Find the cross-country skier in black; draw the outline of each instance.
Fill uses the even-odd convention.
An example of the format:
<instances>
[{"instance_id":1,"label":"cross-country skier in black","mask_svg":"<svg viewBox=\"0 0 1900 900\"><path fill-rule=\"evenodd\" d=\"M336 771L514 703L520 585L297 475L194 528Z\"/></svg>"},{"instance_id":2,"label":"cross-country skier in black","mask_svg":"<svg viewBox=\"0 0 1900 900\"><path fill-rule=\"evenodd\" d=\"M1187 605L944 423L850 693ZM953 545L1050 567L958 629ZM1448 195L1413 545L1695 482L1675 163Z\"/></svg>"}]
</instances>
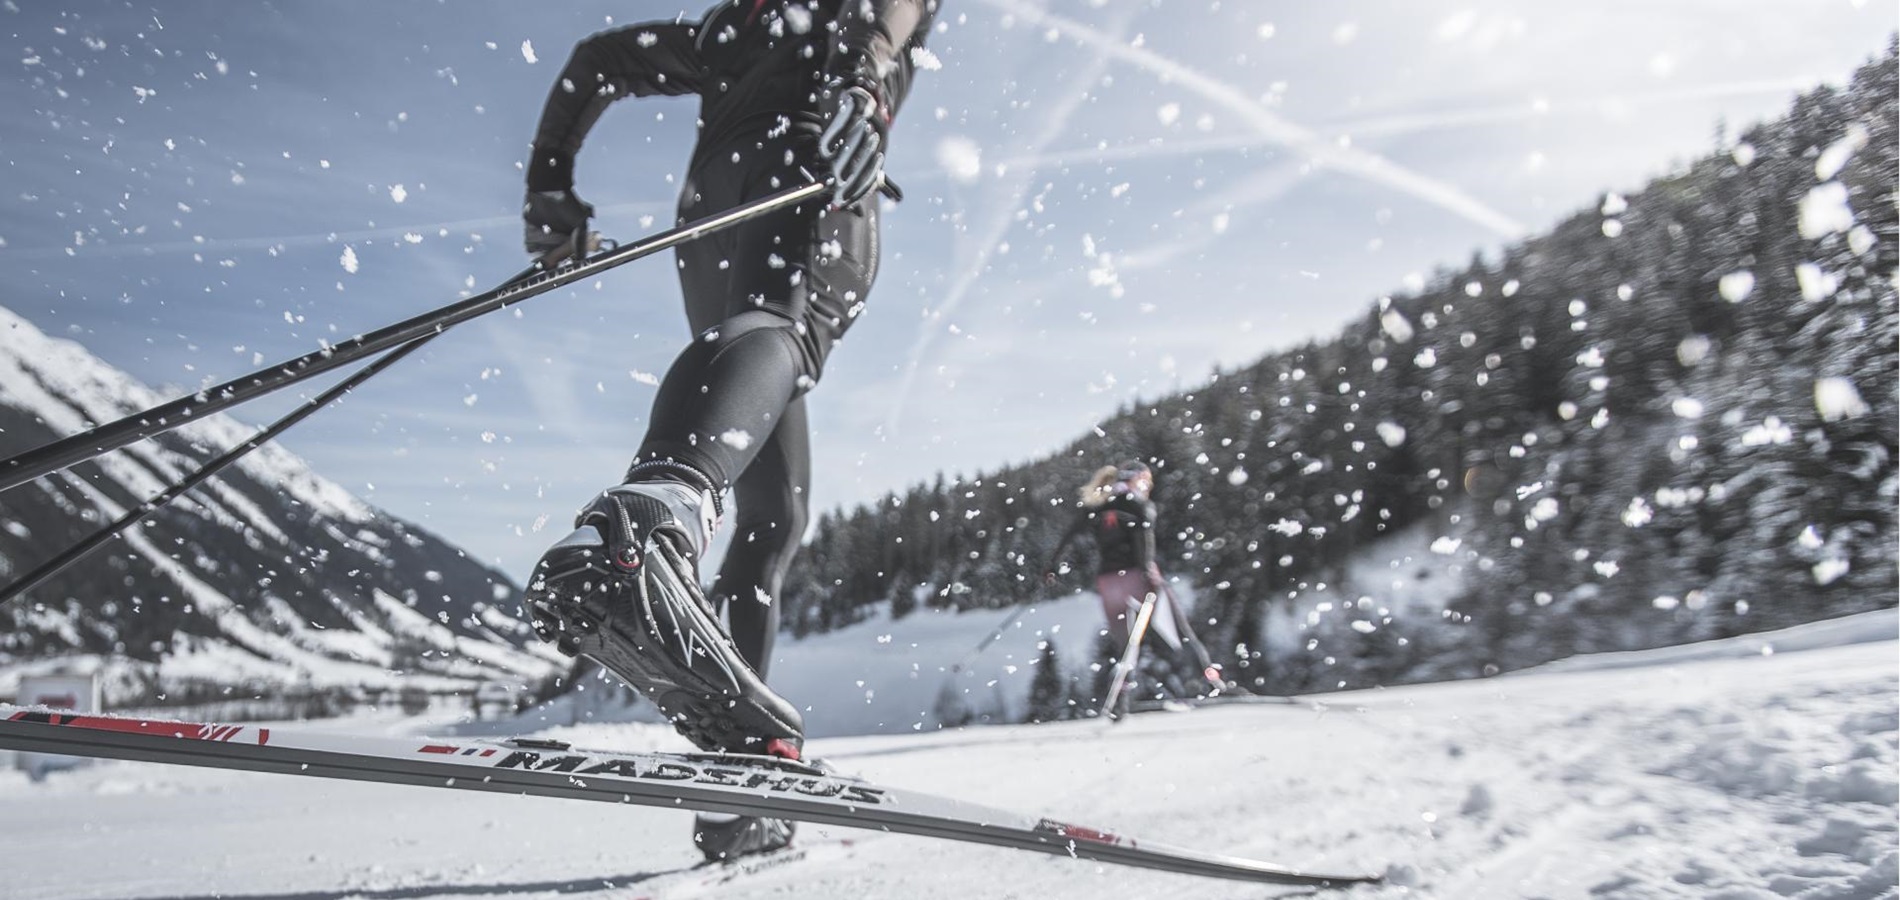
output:
<instances>
[{"instance_id":1,"label":"cross-country skier in black","mask_svg":"<svg viewBox=\"0 0 1900 900\"><path fill-rule=\"evenodd\" d=\"M1158 635L1184 667L1191 665L1216 691L1224 686L1219 667L1214 664L1193 630L1185 612L1173 598L1156 561L1155 527L1156 507L1150 498L1154 478L1147 464L1131 460L1118 466L1105 466L1082 488L1078 513L1052 553L1044 578L1051 585L1067 566L1065 554L1075 539L1086 533L1093 537L1099 554L1096 583L1111 643L1119 652L1127 652L1130 630L1143 603L1151 598L1156 605L1143 640ZM1123 715L1132 691L1122 691L1112 715Z\"/></svg>"},{"instance_id":2,"label":"cross-country skier in black","mask_svg":"<svg viewBox=\"0 0 1900 900\"><path fill-rule=\"evenodd\" d=\"M881 178L890 127L911 87L914 63L932 24L938 0L724 0L697 21L661 21L606 30L580 42L547 96L527 170L525 245L537 257L568 245L593 212L574 192L576 157L588 132L610 103L629 96L698 95L700 127L677 210L682 221L704 217L821 176L832 182L830 194L687 243L676 252L686 311L697 336L678 357L658 389L647 432L621 484L603 491L579 512L575 530L546 552L533 572L526 600L538 632L570 655L587 655L654 701L680 732L706 750L800 756L803 736L800 712L764 684L777 624L779 587L806 524L810 462L804 396L818 381L828 353L864 307L878 267L878 190L896 194ZM694 836L709 860L772 849L790 842L790 822L701 815ZM726 507L721 496L730 488L736 533L707 597L698 569Z\"/></svg>"}]
</instances>

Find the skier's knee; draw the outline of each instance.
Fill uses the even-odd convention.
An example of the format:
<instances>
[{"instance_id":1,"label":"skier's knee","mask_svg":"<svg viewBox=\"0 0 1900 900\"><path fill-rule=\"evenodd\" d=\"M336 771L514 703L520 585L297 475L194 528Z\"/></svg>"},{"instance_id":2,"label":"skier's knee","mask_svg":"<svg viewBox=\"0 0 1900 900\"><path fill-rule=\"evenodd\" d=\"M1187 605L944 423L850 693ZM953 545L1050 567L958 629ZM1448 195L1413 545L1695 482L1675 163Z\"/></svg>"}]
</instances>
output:
<instances>
[{"instance_id":1,"label":"skier's knee","mask_svg":"<svg viewBox=\"0 0 1900 900\"><path fill-rule=\"evenodd\" d=\"M743 343L754 341L778 341L791 358L797 377L795 396L803 394L817 383L830 348L830 341L820 336L803 321L770 308L761 308L734 315L700 334L700 341L711 346L715 354L722 354Z\"/></svg>"}]
</instances>

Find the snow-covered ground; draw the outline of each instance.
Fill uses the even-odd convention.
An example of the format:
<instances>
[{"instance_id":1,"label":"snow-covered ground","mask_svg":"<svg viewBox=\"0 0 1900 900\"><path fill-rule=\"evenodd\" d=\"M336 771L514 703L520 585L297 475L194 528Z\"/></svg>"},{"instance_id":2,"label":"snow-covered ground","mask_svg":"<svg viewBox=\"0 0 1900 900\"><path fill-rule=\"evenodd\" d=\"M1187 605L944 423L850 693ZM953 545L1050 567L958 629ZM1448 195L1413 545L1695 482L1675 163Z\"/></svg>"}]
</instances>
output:
<instances>
[{"instance_id":1,"label":"snow-covered ground","mask_svg":"<svg viewBox=\"0 0 1900 900\"><path fill-rule=\"evenodd\" d=\"M1894 898L1897 892L1896 779L1900 665L1891 612L1829 627L1844 646L1822 646L1813 629L1779 638L1777 653L1727 644L1726 657L1683 661L1710 648L1471 682L1330 695L1302 704L1241 704L1139 716L1117 727L1093 721L822 739L811 747L846 770L909 787L1063 817L1168 842L1316 867L1389 872L1391 883L1348 894L1360 898ZM33 783L11 773L0 777L0 837L17 864L2 893L11 898L250 898L1009 897L1061 898L1268 897L1277 889L1123 869L1019 852L827 828L806 828L799 840L810 856L719 883L676 871L695 862L680 812L107 762ZM595 744L663 746L669 738L644 725L569 727ZM386 730L405 727L398 719L362 719L310 726Z\"/></svg>"}]
</instances>

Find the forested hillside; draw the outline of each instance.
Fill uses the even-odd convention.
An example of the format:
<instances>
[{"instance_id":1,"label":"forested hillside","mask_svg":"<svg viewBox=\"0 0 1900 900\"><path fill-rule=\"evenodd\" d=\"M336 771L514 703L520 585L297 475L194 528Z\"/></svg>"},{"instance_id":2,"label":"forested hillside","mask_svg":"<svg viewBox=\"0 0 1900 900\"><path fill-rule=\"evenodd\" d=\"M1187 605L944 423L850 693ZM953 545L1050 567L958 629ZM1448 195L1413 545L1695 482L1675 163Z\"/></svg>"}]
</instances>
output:
<instances>
[{"instance_id":1,"label":"forested hillside","mask_svg":"<svg viewBox=\"0 0 1900 900\"><path fill-rule=\"evenodd\" d=\"M1001 471L946 478L822 520L788 583L788 628L823 631L858 617L873 604L997 607L1047 594L1039 578L1088 473L1103 463L1138 456L1156 467L1164 569L1194 582L1207 641L1249 688L1283 692L1471 675L1517 668L1577 652L1636 648L1749 632L1896 603L1896 339L1896 58L1892 44L1844 89L1822 87L1798 98L1785 118L1749 129L1715 152L1631 194L1608 194L1543 235L1440 275L1420 292L1382 297L1335 339L1273 354L1189 392L1135 403L1053 457ZM1403 610L1370 584L1334 604L1311 605L1312 592L1341 580L1356 554L1400 530L1422 530L1461 581L1447 607ZM1279 625L1303 632L1284 654L1262 652L1277 609Z\"/></svg>"}]
</instances>

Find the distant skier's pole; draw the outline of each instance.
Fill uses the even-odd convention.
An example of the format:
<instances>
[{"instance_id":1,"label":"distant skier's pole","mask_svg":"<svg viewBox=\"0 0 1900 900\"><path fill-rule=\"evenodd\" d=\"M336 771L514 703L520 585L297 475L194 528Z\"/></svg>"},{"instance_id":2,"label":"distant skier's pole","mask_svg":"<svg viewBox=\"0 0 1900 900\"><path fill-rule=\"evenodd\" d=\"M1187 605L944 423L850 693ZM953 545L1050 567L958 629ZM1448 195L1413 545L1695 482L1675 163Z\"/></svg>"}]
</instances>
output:
<instances>
[{"instance_id":1,"label":"distant skier's pole","mask_svg":"<svg viewBox=\"0 0 1900 900\"><path fill-rule=\"evenodd\" d=\"M1180 644L1195 654L1203 678L1212 688L1209 698L1218 696L1229 688L1229 684L1222 675L1219 665L1215 663L1207 653L1205 648L1190 628L1179 636ZM1171 611L1180 614L1186 610L1170 585L1164 581L1163 588L1171 606Z\"/></svg>"},{"instance_id":2,"label":"distant skier's pole","mask_svg":"<svg viewBox=\"0 0 1900 900\"><path fill-rule=\"evenodd\" d=\"M1033 604L1018 604L1017 609L1013 612L985 638L952 667L951 674L957 674L1004 634L1020 617L1034 608Z\"/></svg>"},{"instance_id":3,"label":"distant skier's pole","mask_svg":"<svg viewBox=\"0 0 1900 900\"><path fill-rule=\"evenodd\" d=\"M1113 712L1117 701L1138 662L1140 645L1159 599L1159 592L1151 592L1144 599L1131 629L1128 641L1120 660L1116 664L1108 693L1101 715L1112 719L1116 718Z\"/></svg>"},{"instance_id":4,"label":"distant skier's pole","mask_svg":"<svg viewBox=\"0 0 1900 900\"><path fill-rule=\"evenodd\" d=\"M530 277L329 347L63 439L0 462L0 492L134 442L160 434L200 418L448 328L630 262L816 196L829 189L828 183L816 181L797 187L789 188L723 212L581 260L577 264Z\"/></svg>"}]
</instances>

